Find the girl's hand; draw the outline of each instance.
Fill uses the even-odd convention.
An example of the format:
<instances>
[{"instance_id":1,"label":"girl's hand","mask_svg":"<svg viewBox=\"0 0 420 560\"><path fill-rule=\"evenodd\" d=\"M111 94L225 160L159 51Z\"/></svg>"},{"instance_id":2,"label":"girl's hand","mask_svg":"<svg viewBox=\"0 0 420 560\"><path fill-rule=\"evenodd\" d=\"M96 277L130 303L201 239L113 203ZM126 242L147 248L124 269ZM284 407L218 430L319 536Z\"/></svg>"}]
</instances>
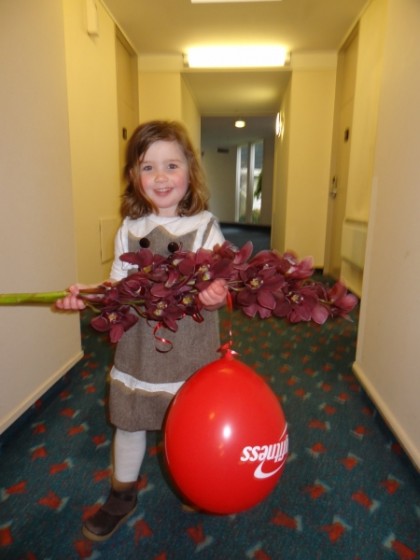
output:
<instances>
[{"instance_id":1,"label":"girl's hand","mask_svg":"<svg viewBox=\"0 0 420 560\"><path fill-rule=\"evenodd\" d=\"M228 290L228 286L226 280L222 279L215 279L206 289L199 293L199 299L206 309L211 310L215 310L221 307L225 304Z\"/></svg>"},{"instance_id":2,"label":"girl's hand","mask_svg":"<svg viewBox=\"0 0 420 560\"><path fill-rule=\"evenodd\" d=\"M89 287L81 284L73 284L68 289L69 294L65 297L56 301L55 304L56 307L61 310L67 310L78 311L84 309L86 306L84 302L78 296L80 290Z\"/></svg>"}]
</instances>

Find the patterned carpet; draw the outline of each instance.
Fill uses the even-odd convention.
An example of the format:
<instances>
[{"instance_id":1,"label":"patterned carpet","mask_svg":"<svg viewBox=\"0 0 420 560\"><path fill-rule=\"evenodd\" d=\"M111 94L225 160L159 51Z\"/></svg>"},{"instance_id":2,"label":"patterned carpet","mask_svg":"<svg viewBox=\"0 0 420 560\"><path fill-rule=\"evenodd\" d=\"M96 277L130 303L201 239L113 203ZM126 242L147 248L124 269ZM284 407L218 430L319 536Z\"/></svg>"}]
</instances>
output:
<instances>
[{"instance_id":1,"label":"patterned carpet","mask_svg":"<svg viewBox=\"0 0 420 560\"><path fill-rule=\"evenodd\" d=\"M85 358L65 377L63 381L2 437L0 455L0 558L10 560L131 559L154 560L376 560L412 560L420 557L420 493L419 476L383 422L353 375L351 365L354 359L357 324L338 319L321 327L310 324L287 325L276 319L252 320L235 311L232 316L234 347L241 359L263 376L280 399L289 425L290 453L284 472L274 491L260 504L240 514L225 516L208 515L187 510L169 485L164 471L161 433L149 434L147 456L139 485L139 507L128 522L107 542L95 545L82 537L81 521L99 506L107 492L110 472L110 447L112 431L106 420L106 376L112 360L112 347L88 326L86 315L82 323ZM223 337L227 336L229 314L222 312Z\"/></svg>"}]
</instances>

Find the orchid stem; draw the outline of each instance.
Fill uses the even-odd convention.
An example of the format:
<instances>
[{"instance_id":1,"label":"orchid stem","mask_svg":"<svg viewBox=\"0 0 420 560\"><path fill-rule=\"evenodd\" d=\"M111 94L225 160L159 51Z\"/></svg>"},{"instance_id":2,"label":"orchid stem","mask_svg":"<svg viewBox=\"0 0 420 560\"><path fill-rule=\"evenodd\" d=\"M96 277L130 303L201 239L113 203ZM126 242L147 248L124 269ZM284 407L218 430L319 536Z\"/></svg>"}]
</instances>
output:
<instances>
[{"instance_id":1,"label":"orchid stem","mask_svg":"<svg viewBox=\"0 0 420 560\"><path fill-rule=\"evenodd\" d=\"M53 292L29 293L20 293L0 294L0 305L13 305L32 304L30 303L39 304L49 304L53 303L69 294L67 291L55 291Z\"/></svg>"}]
</instances>

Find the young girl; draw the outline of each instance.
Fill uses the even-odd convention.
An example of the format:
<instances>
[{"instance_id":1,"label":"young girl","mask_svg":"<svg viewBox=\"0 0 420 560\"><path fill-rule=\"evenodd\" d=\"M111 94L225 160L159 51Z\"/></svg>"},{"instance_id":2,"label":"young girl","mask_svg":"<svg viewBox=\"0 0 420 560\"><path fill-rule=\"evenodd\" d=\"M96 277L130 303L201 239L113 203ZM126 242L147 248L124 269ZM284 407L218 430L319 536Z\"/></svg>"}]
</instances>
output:
<instances>
[{"instance_id":1,"label":"young girl","mask_svg":"<svg viewBox=\"0 0 420 560\"><path fill-rule=\"evenodd\" d=\"M112 486L107 502L83 525L83 533L89 540L106 540L134 510L137 502L137 480L146 449L146 430L161 430L168 405L185 380L202 366L218 358L219 339L218 318L214 311L225 303L227 287L223 280L216 280L198 296L205 308L203 312L204 321L200 324L188 316L179 321L177 332L161 330L158 335L170 340L173 346L171 350L163 353L156 350L152 327L146 320L141 320L128 330L117 345L113 367L110 376L110 421L116 427L113 446L113 471ZM179 248L195 251L202 247L211 249L225 240L213 215L207 211L207 192L201 168L185 129L180 123L165 121L153 121L140 125L134 132L127 146L125 177L128 185L122 199L121 212L124 219L115 240L115 257L111 272L111 281L118 281L128 275L133 267L119 259L120 254L146 247L165 256ZM80 286L71 286L69 296L57 302L59 309L83 309L84 304L77 296Z\"/></svg>"}]
</instances>

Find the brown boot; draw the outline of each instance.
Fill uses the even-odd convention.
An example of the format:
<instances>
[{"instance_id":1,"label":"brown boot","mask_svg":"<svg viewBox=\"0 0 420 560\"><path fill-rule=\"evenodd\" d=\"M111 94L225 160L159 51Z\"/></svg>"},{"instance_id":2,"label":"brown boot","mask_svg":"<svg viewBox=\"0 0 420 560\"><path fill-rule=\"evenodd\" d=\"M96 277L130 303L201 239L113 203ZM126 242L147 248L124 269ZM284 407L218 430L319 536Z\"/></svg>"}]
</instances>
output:
<instances>
[{"instance_id":1,"label":"brown boot","mask_svg":"<svg viewBox=\"0 0 420 560\"><path fill-rule=\"evenodd\" d=\"M108 539L118 528L135 510L137 503L137 488L134 486L124 491L118 491L112 488L106 502L94 515L87 519L82 529L84 536L89 539L95 541L102 541Z\"/></svg>"}]
</instances>

